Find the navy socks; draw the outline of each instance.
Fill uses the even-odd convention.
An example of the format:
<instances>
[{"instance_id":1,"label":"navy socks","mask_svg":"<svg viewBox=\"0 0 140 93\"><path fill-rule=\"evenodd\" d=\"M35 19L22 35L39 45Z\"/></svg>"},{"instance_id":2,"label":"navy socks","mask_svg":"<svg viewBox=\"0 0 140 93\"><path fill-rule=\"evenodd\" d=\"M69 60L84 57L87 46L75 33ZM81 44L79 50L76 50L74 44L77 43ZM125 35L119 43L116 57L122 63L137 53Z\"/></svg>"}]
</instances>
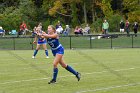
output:
<instances>
[{"instance_id":1,"label":"navy socks","mask_svg":"<svg viewBox=\"0 0 140 93\"><path fill-rule=\"evenodd\" d=\"M34 52L33 56L37 56L36 55L38 51L39 50L34 50Z\"/></svg>"},{"instance_id":2,"label":"navy socks","mask_svg":"<svg viewBox=\"0 0 140 93\"><path fill-rule=\"evenodd\" d=\"M47 57L48 55L48 50L45 50L45 53Z\"/></svg>"},{"instance_id":3,"label":"navy socks","mask_svg":"<svg viewBox=\"0 0 140 93\"><path fill-rule=\"evenodd\" d=\"M77 73L73 68L68 65L66 66L68 67L64 68L75 75L77 75Z\"/></svg>"},{"instance_id":4,"label":"navy socks","mask_svg":"<svg viewBox=\"0 0 140 93\"><path fill-rule=\"evenodd\" d=\"M58 68L54 68L53 71L53 80L56 81L57 76L58 72Z\"/></svg>"}]
</instances>

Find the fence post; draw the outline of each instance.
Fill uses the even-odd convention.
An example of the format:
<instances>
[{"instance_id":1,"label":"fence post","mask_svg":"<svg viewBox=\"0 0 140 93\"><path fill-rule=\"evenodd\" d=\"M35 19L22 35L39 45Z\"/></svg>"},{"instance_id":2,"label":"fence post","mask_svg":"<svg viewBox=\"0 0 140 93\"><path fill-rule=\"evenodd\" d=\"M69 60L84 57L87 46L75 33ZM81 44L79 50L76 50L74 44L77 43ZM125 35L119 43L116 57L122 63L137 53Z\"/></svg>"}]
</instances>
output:
<instances>
[{"instance_id":1,"label":"fence post","mask_svg":"<svg viewBox=\"0 0 140 93\"><path fill-rule=\"evenodd\" d=\"M71 35L70 38L70 50L72 48L71 45Z\"/></svg>"},{"instance_id":2,"label":"fence post","mask_svg":"<svg viewBox=\"0 0 140 93\"><path fill-rule=\"evenodd\" d=\"M31 36L32 42L31 41L32 49L33 51L33 38Z\"/></svg>"},{"instance_id":3,"label":"fence post","mask_svg":"<svg viewBox=\"0 0 140 93\"><path fill-rule=\"evenodd\" d=\"M134 48L133 45L133 33L132 36L132 48Z\"/></svg>"},{"instance_id":4,"label":"fence post","mask_svg":"<svg viewBox=\"0 0 140 93\"><path fill-rule=\"evenodd\" d=\"M13 36L13 48L15 51L15 38Z\"/></svg>"},{"instance_id":5,"label":"fence post","mask_svg":"<svg viewBox=\"0 0 140 93\"><path fill-rule=\"evenodd\" d=\"M90 48L92 48L92 39L91 41L92 36L90 34Z\"/></svg>"},{"instance_id":6,"label":"fence post","mask_svg":"<svg viewBox=\"0 0 140 93\"><path fill-rule=\"evenodd\" d=\"M111 38L111 50L112 48L112 36L110 36Z\"/></svg>"}]
</instances>

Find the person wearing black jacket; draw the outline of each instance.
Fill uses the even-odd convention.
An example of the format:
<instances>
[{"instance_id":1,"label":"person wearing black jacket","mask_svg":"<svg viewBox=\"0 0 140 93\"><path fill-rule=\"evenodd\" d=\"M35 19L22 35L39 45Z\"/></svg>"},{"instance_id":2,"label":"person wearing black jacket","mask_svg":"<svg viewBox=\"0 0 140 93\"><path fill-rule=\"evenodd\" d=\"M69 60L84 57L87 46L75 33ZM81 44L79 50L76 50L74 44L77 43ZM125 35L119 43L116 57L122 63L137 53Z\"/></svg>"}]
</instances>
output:
<instances>
[{"instance_id":1,"label":"person wearing black jacket","mask_svg":"<svg viewBox=\"0 0 140 93\"><path fill-rule=\"evenodd\" d=\"M137 37L138 25L137 21L136 23L135 21L133 25L133 29L135 36L136 37Z\"/></svg>"},{"instance_id":2,"label":"person wearing black jacket","mask_svg":"<svg viewBox=\"0 0 140 93\"><path fill-rule=\"evenodd\" d=\"M123 21L124 20L121 20L120 25L120 32L124 32L125 24Z\"/></svg>"}]
</instances>

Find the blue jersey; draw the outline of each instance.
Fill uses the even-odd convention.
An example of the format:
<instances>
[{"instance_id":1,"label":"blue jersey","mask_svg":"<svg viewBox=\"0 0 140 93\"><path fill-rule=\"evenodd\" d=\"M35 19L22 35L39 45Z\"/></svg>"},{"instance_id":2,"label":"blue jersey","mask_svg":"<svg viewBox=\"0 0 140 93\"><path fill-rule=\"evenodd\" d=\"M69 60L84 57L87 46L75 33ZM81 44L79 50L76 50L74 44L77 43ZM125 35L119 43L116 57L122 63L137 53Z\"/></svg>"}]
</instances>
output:
<instances>
[{"instance_id":1,"label":"blue jersey","mask_svg":"<svg viewBox=\"0 0 140 93\"><path fill-rule=\"evenodd\" d=\"M62 45L60 44L58 39L56 38L48 38L47 41L51 48L52 52L54 56L57 54L62 54L63 56L64 52L64 49Z\"/></svg>"},{"instance_id":2,"label":"blue jersey","mask_svg":"<svg viewBox=\"0 0 140 93\"><path fill-rule=\"evenodd\" d=\"M38 41L37 43L40 44L46 44L47 42L45 38L42 38L38 36L37 35ZM42 34L43 31L38 32Z\"/></svg>"},{"instance_id":3,"label":"blue jersey","mask_svg":"<svg viewBox=\"0 0 140 93\"><path fill-rule=\"evenodd\" d=\"M46 42L47 42L45 38L38 37L38 44L46 44Z\"/></svg>"}]
</instances>

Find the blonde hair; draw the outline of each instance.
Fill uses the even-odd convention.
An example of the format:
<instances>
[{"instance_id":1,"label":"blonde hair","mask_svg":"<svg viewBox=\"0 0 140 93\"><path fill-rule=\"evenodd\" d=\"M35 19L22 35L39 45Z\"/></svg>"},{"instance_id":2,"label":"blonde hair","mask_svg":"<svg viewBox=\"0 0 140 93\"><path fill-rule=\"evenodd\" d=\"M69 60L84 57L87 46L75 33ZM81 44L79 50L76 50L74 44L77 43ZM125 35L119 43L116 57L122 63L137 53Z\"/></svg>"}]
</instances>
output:
<instances>
[{"instance_id":1,"label":"blonde hair","mask_svg":"<svg viewBox=\"0 0 140 93\"><path fill-rule=\"evenodd\" d=\"M47 26L50 27L55 31L53 32L56 32L56 30L55 26L51 25Z\"/></svg>"}]
</instances>

